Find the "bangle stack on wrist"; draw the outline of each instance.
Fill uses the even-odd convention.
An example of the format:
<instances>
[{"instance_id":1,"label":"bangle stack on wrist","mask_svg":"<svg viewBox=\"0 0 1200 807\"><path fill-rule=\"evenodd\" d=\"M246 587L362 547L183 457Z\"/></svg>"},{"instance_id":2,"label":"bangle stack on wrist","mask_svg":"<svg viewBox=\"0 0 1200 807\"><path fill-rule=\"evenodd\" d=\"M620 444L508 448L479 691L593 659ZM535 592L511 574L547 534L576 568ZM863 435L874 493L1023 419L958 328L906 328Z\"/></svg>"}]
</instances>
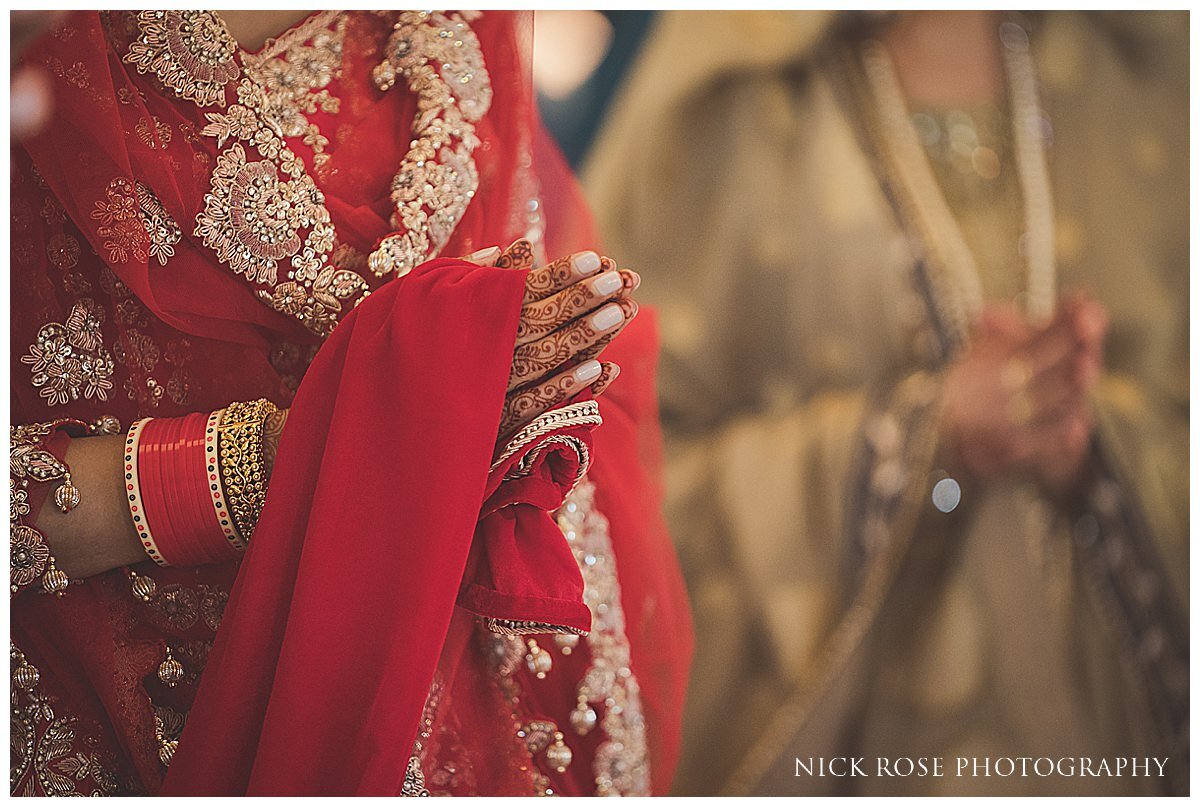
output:
<instances>
[{"instance_id":1,"label":"bangle stack on wrist","mask_svg":"<svg viewBox=\"0 0 1200 807\"><path fill-rule=\"evenodd\" d=\"M262 439L266 419L279 410L264 399L234 404L217 412L165 419L146 419L133 424L126 441L125 472L130 511L143 551L159 565L194 566L223 562L237 557L244 551L265 499L267 482Z\"/></svg>"}]
</instances>

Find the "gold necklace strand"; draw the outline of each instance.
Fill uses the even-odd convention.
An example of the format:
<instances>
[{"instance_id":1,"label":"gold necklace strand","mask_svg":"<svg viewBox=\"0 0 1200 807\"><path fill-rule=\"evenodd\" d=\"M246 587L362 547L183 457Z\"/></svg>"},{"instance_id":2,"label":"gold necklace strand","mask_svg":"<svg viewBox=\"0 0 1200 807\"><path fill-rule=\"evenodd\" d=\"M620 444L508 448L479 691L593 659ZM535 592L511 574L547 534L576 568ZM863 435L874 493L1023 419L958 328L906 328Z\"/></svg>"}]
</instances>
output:
<instances>
[{"instance_id":1,"label":"gold necklace strand","mask_svg":"<svg viewBox=\"0 0 1200 807\"><path fill-rule=\"evenodd\" d=\"M867 82L876 104L886 151L890 155L896 176L910 200L927 249L935 260L929 262L934 284L939 291L938 307L957 341L965 344L969 339L970 325L983 307L983 292L978 265L935 177L911 119L892 60L880 42L870 42L864 47L862 59ZM1016 155L1025 219L1024 250L1027 272L1026 311L1034 321L1044 321L1053 310L1056 284L1052 202L1034 71L1027 33L1017 23L1004 22L999 30L1010 93Z\"/></svg>"},{"instance_id":2,"label":"gold necklace strand","mask_svg":"<svg viewBox=\"0 0 1200 807\"><path fill-rule=\"evenodd\" d=\"M1043 323L1049 319L1054 309L1056 282L1053 197L1051 191L1036 79L1027 31L1015 22L1007 21L1000 26L1000 35L1011 96L1016 160L1024 204L1025 224L1024 254L1027 265L1027 312L1033 321Z\"/></svg>"},{"instance_id":3,"label":"gold necklace strand","mask_svg":"<svg viewBox=\"0 0 1200 807\"><path fill-rule=\"evenodd\" d=\"M864 47L862 61L868 85L876 106L883 137L882 150L893 166L899 184L912 203L912 210L918 227L923 231L921 240L931 259L927 261L933 283L938 292L935 297L946 325L958 342L966 343L972 315L982 307L982 291L975 261L937 183L910 117L892 60L881 43L871 42Z\"/></svg>"}]
</instances>

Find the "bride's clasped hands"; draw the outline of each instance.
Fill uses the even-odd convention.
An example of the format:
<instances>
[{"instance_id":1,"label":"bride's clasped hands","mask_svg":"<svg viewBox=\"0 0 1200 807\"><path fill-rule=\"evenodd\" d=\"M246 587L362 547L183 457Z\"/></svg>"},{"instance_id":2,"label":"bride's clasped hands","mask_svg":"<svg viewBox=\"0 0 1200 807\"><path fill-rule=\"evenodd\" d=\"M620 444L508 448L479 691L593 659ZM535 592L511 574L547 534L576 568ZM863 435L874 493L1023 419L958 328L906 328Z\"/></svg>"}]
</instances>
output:
<instances>
[{"instance_id":1,"label":"bride's clasped hands","mask_svg":"<svg viewBox=\"0 0 1200 807\"><path fill-rule=\"evenodd\" d=\"M573 398L589 386L594 397L603 393L620 372L615 363L597 361L601 353L637 314L638 306L631 296L640 283L640 276L631 270L618 268L615 262L592 251L577 252L535 268L530 243L521 239L503 251L496 247L480 250L464 258L481 265L514 270L529 270L499 436L501 443L533 419Z\"/></svg>"}]
</instances>

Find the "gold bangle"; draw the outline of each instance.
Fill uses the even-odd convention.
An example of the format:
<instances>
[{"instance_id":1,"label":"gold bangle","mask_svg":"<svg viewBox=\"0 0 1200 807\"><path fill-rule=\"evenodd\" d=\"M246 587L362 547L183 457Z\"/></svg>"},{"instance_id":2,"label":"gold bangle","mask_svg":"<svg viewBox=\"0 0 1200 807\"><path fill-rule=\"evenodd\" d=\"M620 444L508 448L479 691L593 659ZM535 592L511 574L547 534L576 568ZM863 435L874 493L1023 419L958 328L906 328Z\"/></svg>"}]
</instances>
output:
<instances>
[{"instance_id":1,"label":"gold bangle","mask_svg":"<svg viewBox=\"0 0 1200 807\"><path fill-rule=\"evenodd\" d=\"M218 427L218 457L221 479L235 524L243 542L248 542L257 523L266 495L267 479L262 438L266 420L280 410L266 398L253 401L232 403L225 410Z\"/></svg>"}]
</instances>

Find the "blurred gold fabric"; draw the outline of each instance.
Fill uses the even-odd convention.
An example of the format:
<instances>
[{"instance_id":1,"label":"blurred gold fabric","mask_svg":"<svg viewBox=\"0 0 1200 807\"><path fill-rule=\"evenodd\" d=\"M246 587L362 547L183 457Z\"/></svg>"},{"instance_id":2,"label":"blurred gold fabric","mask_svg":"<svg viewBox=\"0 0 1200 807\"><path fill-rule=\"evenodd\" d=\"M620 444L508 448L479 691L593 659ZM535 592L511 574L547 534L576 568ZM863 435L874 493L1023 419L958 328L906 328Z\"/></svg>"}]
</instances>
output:
<instances>
[{"instance_id":1,"label":"blurred gold fabric","mask_svg":"<svg viewBox=\"0 0 1200 807\"><path fill-rule=\"evenodd\" d=\"M793 776L795 757L897 756L1138 756L1165 752L1146 713L1143 682L1129 665L1070 535L1079 514L1059 511L1021 479L965 491L956 511L943 515L929 503L941 451L926 413L939 379L927 309L913 282L914 235L897 224L834 75L834 16L820 12L672 12L664 14L600 138L584 178L609 251L645 276L640 293L662 313L661 399L667 438L668 516L693 599L698 642L676 792L837 793L1156 793L1165 783L1155 778L814 778ZM1101 442L1168 571L1175 603L1188 602L1188 14L1049 12L1034 16L1032 47L1054 140L1050 152L1060 289L1085 287L1108 309L1111 320L1104 373L1095 398ZM1007 299L1022 287L1019 190L1014 185L986 203L946 189L990 299ZM875 535L894 550L892 581L860 607L864 563L854 541ZM907 515L861 524L860 500L890 491L910 505ZM833 666L823 654L848 615L863 624L859 638ZM798 700L809 703L793 734L764 738L780 707ZM1187 758L1168 763L1187 786Z\"/></svg>"}]
</instances>

